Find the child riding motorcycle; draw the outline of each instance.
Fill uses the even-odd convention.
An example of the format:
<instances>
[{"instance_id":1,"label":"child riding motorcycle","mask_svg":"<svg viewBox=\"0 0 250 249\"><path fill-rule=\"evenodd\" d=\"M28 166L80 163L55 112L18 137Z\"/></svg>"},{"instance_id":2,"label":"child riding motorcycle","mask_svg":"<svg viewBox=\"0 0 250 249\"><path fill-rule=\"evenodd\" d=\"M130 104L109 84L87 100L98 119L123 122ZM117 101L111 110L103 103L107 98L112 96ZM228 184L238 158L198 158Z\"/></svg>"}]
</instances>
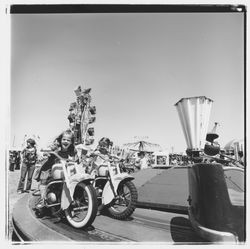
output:
<instances>
[{"instance_id":1,"label":"child riding motorcycle","mask_svg":"<svg viewBox=\"0 0 250 249\"><path fill-rule=\"evenodd\" d=\"M74 161L78 161L77 153L75 148L74 145L74 135L71 130L67 130L63 132L62 132L55 141L54 145L54 149L62 158L69 159ZM41 167L40 171L36 180L40 181L39 188L41 196L41 198L39 202L36 207L41 209L44 205L45 193L46 186L49 181L51 177L51 169L54 164L58 162L58 160L56 156L52 154L50 155L49 155L47 160Z\"/></svg>"}]
</instances>

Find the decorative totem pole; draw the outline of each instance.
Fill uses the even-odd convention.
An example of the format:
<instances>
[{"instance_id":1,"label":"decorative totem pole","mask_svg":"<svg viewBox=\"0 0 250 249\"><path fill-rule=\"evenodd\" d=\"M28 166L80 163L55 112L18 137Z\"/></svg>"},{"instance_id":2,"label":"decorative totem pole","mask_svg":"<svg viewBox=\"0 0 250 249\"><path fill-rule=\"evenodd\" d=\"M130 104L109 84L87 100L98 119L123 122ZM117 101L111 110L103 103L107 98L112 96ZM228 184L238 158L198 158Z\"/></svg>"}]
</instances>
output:
<instances>
[{"instance_id":1,"label":"decorative totem pole","mask_svg":"<svg viewBox=\"0 0 250 249\"><path fill-rule=\"evenodd\" d=\"M76 102L71 103L69 109L70 113L68 117L70 129L74 132L75 141L76 145L81 144L85 145L89 145L93 144L94 140L94 128L89 125L91 124L95 121L96 117L94 116L96 113L96 108L95 106L91 106L91 98L90 94L91 88L85 89L82 92L81 86L78 86L74 91L76 95Z\"/></svg>"}]
</instances>

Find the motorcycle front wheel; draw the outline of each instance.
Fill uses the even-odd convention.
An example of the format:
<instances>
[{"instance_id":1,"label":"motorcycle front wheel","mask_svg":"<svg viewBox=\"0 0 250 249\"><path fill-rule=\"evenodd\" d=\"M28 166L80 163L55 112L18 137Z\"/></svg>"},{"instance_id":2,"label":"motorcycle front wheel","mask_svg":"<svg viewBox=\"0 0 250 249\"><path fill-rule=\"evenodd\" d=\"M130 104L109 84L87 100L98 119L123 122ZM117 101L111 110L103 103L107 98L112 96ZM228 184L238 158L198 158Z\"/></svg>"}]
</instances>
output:
<instances>
[{"instance_id":1,"label":"motorcycle front wheel","mask_svg":"<svg viewBox=\"0 0 250 249\"><path fill-rule=\"evenodd\" d=\"M134 184L130 181L125 181L127 182L121 182L118 187L117 192L117 196L111 203L108 208L108 212L110 216L116 219L123 220L127 219L130 215L131 216L134 211L136 207L138 196L137 190Z\"/></svg>"},{"instance_id":2,"label":"motorcycle front wheel","mask_svg":"<svg viewBox=\"0 0 250 249\"><path fill-rule=\"evenodd\" d=\"M97 212L97 199L95 190L93 186L91 185L87 185L81 182L75 187L75 189L73 197L73 203L65 210L65 214L66 218L70 225L71 225L76 228L82 228L87 227L91 225L95 219Z\"/></svg>"}]
</instances>

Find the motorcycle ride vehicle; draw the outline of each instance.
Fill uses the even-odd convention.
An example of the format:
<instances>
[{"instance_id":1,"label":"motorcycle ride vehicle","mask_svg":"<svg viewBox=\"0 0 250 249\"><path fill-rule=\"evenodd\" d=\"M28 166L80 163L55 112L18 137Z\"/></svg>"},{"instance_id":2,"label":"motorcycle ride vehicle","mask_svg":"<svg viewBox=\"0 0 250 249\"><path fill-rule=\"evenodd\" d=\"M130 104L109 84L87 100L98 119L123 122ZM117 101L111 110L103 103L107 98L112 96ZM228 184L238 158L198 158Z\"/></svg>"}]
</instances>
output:
<instances>
[{"instance_id":1,"label":"motorcycle ride vehicle","mask_svg":"<svg viewBox=\"0 0 250 249\"><path fill-rule=\"evenodd\" d=\"M97 203L96 192L91 182L93 179L90 175L81 170L81 166L72 161L65 159L61 157L54 151L46 150L42 151L50 154L54 154L59 160L60 158L60 163L56 163L52 166L51 173L51 178L49 182L46 187L46 192L45 196L44 207L35 210L35 213L38 218L44 216L45 213L49 213L54 216L65 216L67 220L70 225L76 228L80 228L87 227L91 225L95 219L97 212Z\"/></svg>"},{"instance_id":2,"label":"motorcycle ride vehicle","mask_svg":"<svg viewBox=\"0 0 250 249\"><path fill-rule=\"evenodd\" d=\"M116 157L112 156L105 156L99 153L99 154L92 155L93 159L90 163L90 168L95 169L92 171L92 175L94 171L95 177L92 183L97 193L98 205L104 210L112 217L120 220L124 220L131 216L135 209L138 197L137 189L132 181L135 178L126 173L120 171L119 162Z\"/></svg>"}]
</instances>

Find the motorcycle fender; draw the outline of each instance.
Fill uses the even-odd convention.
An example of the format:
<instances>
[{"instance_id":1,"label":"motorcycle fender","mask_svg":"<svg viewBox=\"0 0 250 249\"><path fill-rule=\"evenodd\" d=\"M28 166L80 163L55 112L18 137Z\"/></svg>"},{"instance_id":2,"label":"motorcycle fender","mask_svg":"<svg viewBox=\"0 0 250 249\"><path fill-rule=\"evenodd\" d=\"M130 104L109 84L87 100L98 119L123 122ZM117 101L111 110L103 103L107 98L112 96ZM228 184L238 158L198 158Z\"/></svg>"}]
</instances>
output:
<instances>
[{"instance_id":1,"label":"motorcycle fender","mask_svg":"<svg viewBox=\"0 0 250 249\"><path fill-rule=\"evenodd\" d=\"M68 188L65 182L63 185L63 187L61 197L61 206L62 210L64 210L68 208L70 204L73 200L73 196L75 189L76 185L80 182L84 182L89 184L90 181L93 180L88 174L83 174L79 175L74 175L70 177L69 186Z\"/></svg>"},{"instance_id":2,"label":"motorcycle fender","mask_svg":"<svg viewBox=\"0 0 250 249\"><path fill-rule=\"evenodd\" d=\"M124 172L125 173L122 173L115 175L115 178L120 179L124 180L122 179L127 179L131 180L136 179L134 177L129 174Z\"/></svg>"},{"instance_id":3,"label":"motorcycle fender","mask_svg":"<svg viewBox=\"0 0 250 249\"><path fill-rule=\"evenodd\" d=\"M109 181L105 184L102 195L103 199L102 200L102 204L106 205L110 203L114 198L115 197L114 192L113 192ZM122 174L115 175L113 178L113 185L115 193L117 193L117 190L120 183L121 182L125 180L133 180L134 178L125 173L120 173Z\"/></svg>"}]
</instances>

